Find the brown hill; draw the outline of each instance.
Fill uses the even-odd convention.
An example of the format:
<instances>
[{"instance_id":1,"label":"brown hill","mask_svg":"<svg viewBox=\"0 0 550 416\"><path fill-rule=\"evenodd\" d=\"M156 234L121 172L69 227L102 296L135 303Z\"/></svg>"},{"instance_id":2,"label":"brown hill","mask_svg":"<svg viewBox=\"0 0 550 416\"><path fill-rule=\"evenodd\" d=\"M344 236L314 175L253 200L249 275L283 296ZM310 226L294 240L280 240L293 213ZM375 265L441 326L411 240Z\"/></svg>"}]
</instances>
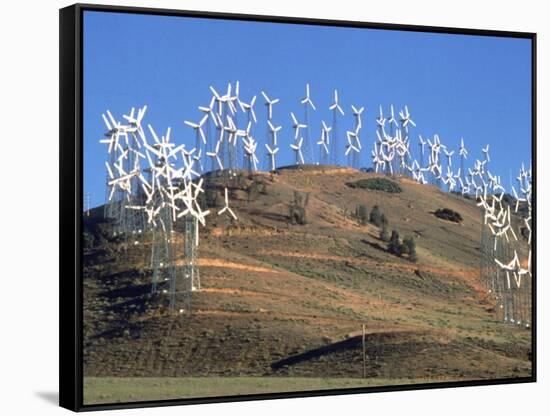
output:
<instances>
[{"instance_id":1,"label":"brown hill","mask_svg":"<svg viewBox=\"0 0 550 416\"><path fill-rule=\"evenodd\" d=\"M282 169L276 174L257 173L251 178L241 172L230 184L232 207L239 217L237 222L216 214L214 206L206 228L201 228L199 260L202 290L192 294L193 313L170 313L159 307L159 297L150 298L150 235L144 235L137 246L100 237L105 226L97 215L86 223L86 232L95 237L93 244L84 251L84 376L158 376L270 375L360 377L362 373L361 324L367 324L367 372L369 377L456 380L530 376L530 332L498 322L493 304L485 295L479 281L481 214L474 202L404 178L397 180L403 191L397 194L350 187L345 183L378 176L346 168L311 167L304 169ZM377 204L389 220L389 229L396 229L402 237L415 237L418 262L390 254L373 224L362 226L351 214L358 204L365 204L369 211ZM288 211L295 191L309 193L305 225L291 224ZM211 203L220 202L224 179L211 175L206 180L207 196ZM459 213L464 221L456 223L437 218L433 212L444 207Z\"/></svg>"}]
</instances>

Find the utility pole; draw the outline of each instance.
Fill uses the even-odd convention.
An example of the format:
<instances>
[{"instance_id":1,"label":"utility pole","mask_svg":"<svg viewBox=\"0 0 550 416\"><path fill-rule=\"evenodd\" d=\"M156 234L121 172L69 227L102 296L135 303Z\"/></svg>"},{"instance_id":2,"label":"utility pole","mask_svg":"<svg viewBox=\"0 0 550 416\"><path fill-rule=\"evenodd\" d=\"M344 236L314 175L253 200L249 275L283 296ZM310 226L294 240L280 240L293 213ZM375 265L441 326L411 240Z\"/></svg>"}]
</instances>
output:
<instances>
[{"instance_id":1,"label":"utility pole","mask_svg":"<svg viewBox=\"0 0 550 416\"><path fill-rule=\"evenodd\" d=\"M363 361L363 378L366 379L366 346L365 342L366 332L366 325L364 324L362 324L362 341Z\"/></svg>"}]
</instances>

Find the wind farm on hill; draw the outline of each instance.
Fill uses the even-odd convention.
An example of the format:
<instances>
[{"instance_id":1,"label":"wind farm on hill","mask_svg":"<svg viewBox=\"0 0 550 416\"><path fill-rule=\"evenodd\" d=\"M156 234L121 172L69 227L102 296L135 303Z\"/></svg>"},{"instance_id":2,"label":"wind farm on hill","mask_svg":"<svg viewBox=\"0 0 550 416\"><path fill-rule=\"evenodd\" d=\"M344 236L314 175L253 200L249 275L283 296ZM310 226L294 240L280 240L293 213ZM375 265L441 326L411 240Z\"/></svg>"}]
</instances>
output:
<instances>
[{"instance_id":1,"label":"wind farm on hill","mask_svg":"<svg viewBox=\"0 0 550 416\"><path fill-rule=\"evenodd\" d=\"M482 149L483 158L472 160L463 138L456 140L456 148L435 134L429 137L412 132L418 128L407 106L400 110L379 108L375 127L363 125L364 106L340 104L337 89L322 124L311 126L312 112L318 111L309 83L297 105L303 113L291 112L284 127L276 110L279 100L264 90L245 101L238 81L221 93L211 86L208 105L197 107L202 114L199 121L180 120L189 127L192 140L174 141L169 127L162 133L146 121L146 105L117 119L109 110L102 116L107 130L101 141L106 149L106 205L84 211L84 369L92 401L132 399L128 396L104 397L110 377L141 378L212 378L214 385L204 390L206 395L245 394L251 391L249 376L268 380L295 379L285 387L291 390L446 381L527 377L531 375L531 199L531 167L518 160L517 184L506 189L499 175L492 173L489 144ZM282 167L276 162L282 149L293 152L294 164ZM258 392L282 391L268 381ZM194 394L182 386L171 393L181 397ZM353 130L342 129L345 115L353 120ZM257 117L258 105L264 105L266 118ZM315 384L325 377L337 384Z\"/></svg>"}]
</instances>

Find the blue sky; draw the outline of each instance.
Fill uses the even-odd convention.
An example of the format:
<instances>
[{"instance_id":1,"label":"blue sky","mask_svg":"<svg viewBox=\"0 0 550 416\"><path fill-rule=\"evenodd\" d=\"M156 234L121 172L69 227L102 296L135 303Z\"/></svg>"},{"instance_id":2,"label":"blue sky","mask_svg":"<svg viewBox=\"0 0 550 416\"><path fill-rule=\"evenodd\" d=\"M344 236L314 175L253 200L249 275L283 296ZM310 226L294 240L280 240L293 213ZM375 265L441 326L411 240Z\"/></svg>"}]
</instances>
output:
<instances>
[{"instance_id":1,"label":"blue sky","mask_svg":"<svg viewBox=\"0 0 550 416\"><path fill-rule=\"evenodd\" d=\"M284 127L279 134L278 166L290 164L294 161L289 145L293 139L290 111L303 119L303 109L299 102L305 93L305 83L311 83L311 96L318 110L310 113L311 139L316 140L320 134L321 118L330 124L333 118L328 108L337 87L346 116L338 122L341 134L354 125L350 105L364 106L362 137L363 146L362 165L370 167L370 151L374 142L379 103L388 113L390 103L397 109L407 104L417 127L411 131L413 151L417 153L418 134L429 136L438 133L445 144L456 149L462 136L470 154L468 163L482 157L481 147L487 144L491 146L489 170L502 176L503 183L507 188L510 168L514 178L520 165L531 161L531 40L520 39L287 24L280 24L86 11L84 18L84 192L90 194L91 206L103 204L105 199L105 166L106 146L99 143L105 128L100 115L108 109L118 118L128 113L131 107L148 106L145 122L153 125L157 131L165 131L169 125L175 142L193 145L195 136L184 120L197 121L201 116L197 105L207 105L211 96L209 84L224 92L228 82L241 81L241 99L248 102L253 95L258 95L256 109L259 119L254 131L257 139L265 137L265 109L260 89L282 101L274 107L274 123Z\"/></svg>"}]
</instances>

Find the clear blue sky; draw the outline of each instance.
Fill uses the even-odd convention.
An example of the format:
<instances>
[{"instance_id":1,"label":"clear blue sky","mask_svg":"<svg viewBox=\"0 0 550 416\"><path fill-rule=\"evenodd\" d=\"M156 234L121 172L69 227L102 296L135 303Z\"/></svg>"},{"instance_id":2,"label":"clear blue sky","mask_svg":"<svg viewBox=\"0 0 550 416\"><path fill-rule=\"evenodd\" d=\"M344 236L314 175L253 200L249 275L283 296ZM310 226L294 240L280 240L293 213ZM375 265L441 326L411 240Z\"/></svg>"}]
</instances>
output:
<instances>
[{"instance_id":1,"label":"clear blue sky","mask_svg":"<svg viewBox=\"0 0 550 416\"><path fill-rule=\"evenodd\" d=\"M254 94L258 95L256 109L260 116L255 135L260 139L265 133L265 109L260 89L282 101L274 107L274 122L284 127L279 136L278 166L293 163L293 156L288 146L293 138L290 115L292 110L302 119L303 111L299 101L305 93L305 83L310 82L312 98L318 110L310 114L312 142L320 136L321 118L329 124L333 121L328 107L332 100L333 89L337 87L346 116L338 126L342 135L353 126L350 105L364 106L362 138L364 152L361 165L370 167L370 152L375 136L378 105L382 104L388 113L390 103L397 109L407 104L418 127L411 132L413 150L417 152L417 136L439 134L444 144L457 148L462 136L470 153L468 163L482 157L481 147L488 143L491 147L489 171L502 175L502 183L508 188L509 169L515 177L522 161L529 163L531 159L531 40L505 38L284 24L97 12L86 11L84 18L84 192L90 194L92 206L103 204L105 199L105 166L106 146L98 142L105 130L101 116L108 108L118 119L133 106L149 105L144 124L150 123L160 132L171 126L175 143L194 144L194 133L183 121L200 119L199 105L207 105L210 98L209 84L224 92L228 82L241 81L241 99L248 101Z\"/></svg>"}]
</instances>

